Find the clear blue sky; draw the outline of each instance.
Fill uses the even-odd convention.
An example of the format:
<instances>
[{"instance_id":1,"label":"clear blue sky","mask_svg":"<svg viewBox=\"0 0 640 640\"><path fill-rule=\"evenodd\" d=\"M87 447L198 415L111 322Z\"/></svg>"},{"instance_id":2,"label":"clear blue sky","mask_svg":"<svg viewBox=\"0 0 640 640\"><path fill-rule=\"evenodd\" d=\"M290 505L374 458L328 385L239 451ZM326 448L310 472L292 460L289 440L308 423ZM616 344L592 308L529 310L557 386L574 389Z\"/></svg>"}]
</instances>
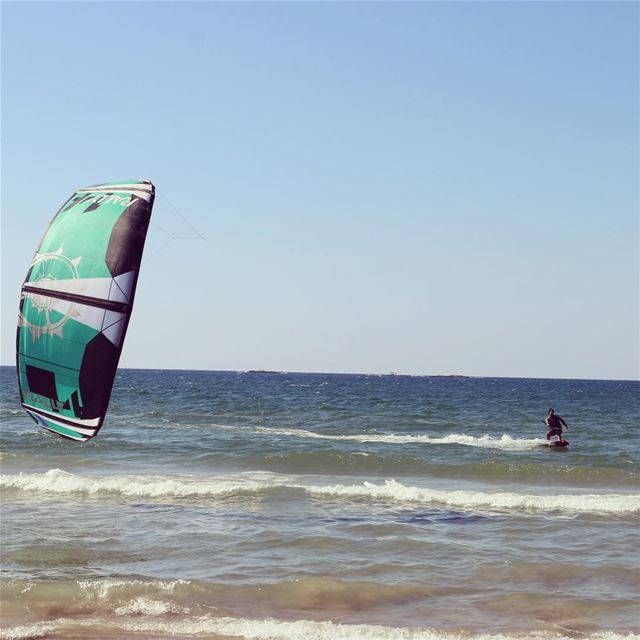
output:
<instances>
[{"instance_id":1,"label":"clear blue sky","mask_svg":"<svg viewBox=\"0 0 640 640\"><path fill-rule=\"evenodd\" d=\"M120 365L128 367L444 374L638 379L640 375L639 306L639 4L630 2L372 3L2 2L2 364L13 364L19 289L39 239L56 210L76 187L119 179L151 178L159 190L132 322ZM207 240L174 240L160 250L168 235L192 235L188 220Z\"/></svg>"}]
</instances>

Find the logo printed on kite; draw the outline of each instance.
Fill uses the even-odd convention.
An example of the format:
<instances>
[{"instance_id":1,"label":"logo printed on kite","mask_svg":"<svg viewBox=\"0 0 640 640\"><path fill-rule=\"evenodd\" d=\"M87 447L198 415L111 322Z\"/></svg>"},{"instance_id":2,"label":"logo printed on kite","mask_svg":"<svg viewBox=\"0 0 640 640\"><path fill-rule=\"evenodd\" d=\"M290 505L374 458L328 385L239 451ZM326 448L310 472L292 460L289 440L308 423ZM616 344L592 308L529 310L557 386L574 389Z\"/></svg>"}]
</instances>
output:
<instances>
[{"instance_id":1,"label":"logo printed on kite","mask_svg":"<svg viewBox=\"0 0 640 640\"><path fill-rule=\"evenodd\" d=\"M69 319L78 315L75 304L70 301L64 301L58 300L46 294L47 283L61 280L78 279L79 275L77 267L83 257L70 259L65 256L63 246L55 252L36 254L31 264L31 272L37 274L37 279L32 281L33 286L40 286L44 289L43 294L30 294L30 300L36 313L31 313L29 321L22 312L19 317L20 325L29 329L34 342L42 335L58 336L63 339L63 327Z\"/></svg>"},{"instance_id":2,"label":"logo printed on kite","mask_svg":"<svg viewBox=\"0 0 640 640\"><path fill-rule=\"evenodd\" d=\"M117 204L124 207L131 205L131 196L120 196L113 194L105 194L103 195L99 195L87 199L83 202L87 203L99 205L110 203Z\"/></svg>"}]
</instances>

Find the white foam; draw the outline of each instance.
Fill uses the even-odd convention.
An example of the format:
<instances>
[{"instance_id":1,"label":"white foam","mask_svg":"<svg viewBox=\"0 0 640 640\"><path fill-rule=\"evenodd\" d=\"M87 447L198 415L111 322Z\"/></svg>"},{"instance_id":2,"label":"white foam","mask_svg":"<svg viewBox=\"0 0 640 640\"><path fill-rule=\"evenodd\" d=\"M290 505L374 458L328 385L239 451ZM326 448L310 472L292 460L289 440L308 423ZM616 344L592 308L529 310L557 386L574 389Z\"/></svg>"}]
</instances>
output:
<instances>
[{"instance_id":1,"label":"white foam","mask_svg":"<svg viewBox=\"0 0 640 640\"><path fill-rule=\"evenodd\" d=\"M187 610L173 603L163 601L155 600L140 596L131 601L126 604L116 608L115 613L122 616L129 615L136 615L155 616L168 614L185 613Z\"/></svg>"},{"instance_id":2,"label":"white foam","mask_svg":"<svg viewBox=\"0 0 640 640\"><path fill-rule=\"evenodd\" d=\"M28 640L47 637L55 630L57 625L56 622L38 622L36 623L16 626L5 630L0 630L0 637L4 640Z\"/></svg>"},{"instance_id":3,"label":"white foam","mask_svg":"<svg viewBox=\"0 0 640 640\"><path fill-rule=\"evenodd\" d=\"M60 627L67 626L87 629L96 626L103 630L106 626L112 631L118 630L130 634L160 634L164 637L187 637L205 634L217 634L230 635L248 640L567 640L571 637L547 631L507 634L478 633L446 631L424 628L395 627L361 624L342 624L329 621L315 621L307 620L285 621L273 619L255 620L238 618L202 616L195 618L165 620L133 619L112 619L76 620L64 618L49 622L17 627L0 632L0 637L7 640L19 640L42 637ZM640 636L632 633L626 634L605 631L582 636L582 640L638 640Z\"/></svg>"},{"instance_id":4,"label":"white foam","mask_svg":"<svg viewBox=\"0 0 640 640\"><path fill-rule=\"evenodd\" d=\"M477 437L464 434L451 434L441 437L435 437L419 434L409 435L387 434L374 434L376 433L343 435L322 434L302 429L287 429L258 427L253 430L259 433L271 435L283 435L293 437L329 440L395 444L456 444L481 448L505 450L528 450L535 449L541 445L546 444L546 440L541 438L529 439L517 439L505 434L498 438L487 435Z\"/></svg>"},{"instance_id":5,"label":"white foam","mask_svg":"<svg viewBox=\"0 0 640 640\"><path fill-rule=\"evenodd\" d=\"M29 492L67 494L85 494L89 495L113 493L130 497L179 497L202 496L219 496L242 493L255 493L265 488L264 483L239 478L232 480L192 476L173 477L151 476L108 476L100 477L80 476L58 469L52 469L43 474L32 474L4 475L0 476L0 487L20 489Z\"/></svg>"},{"instance_id":6,"label":"white foam","mask_svg":"<svg viewBox=\"0 0 640 640\"><path fill-rule=\"evenodd\" d=\"M0 487L39 493L92 495L111 494L137 498L141 497L165 499L209 497L213 498L234 495L255 495L281 489L293 489L317 496L343 497L349 499L368 499L428 505L471 511L484 510L539 512L558 511L621 514L640 512L640 495L628 494L526 494L522 493L462 490L446 490L404 485L391 479L379 484L368 482L353 484L314 485L307 482L303 478L270 473L239 474L231 477L176 476L172 477L154 476L79 476L54 468L43 474L0 475Z\"/></svg>"},{"instance_id":7,"label":"white foam","mask_svg":"<svg viewBox=\"0 0 640 640\"><path fill-rule=\"evenodd\" d=\"M101 600L111 600L114 591L123 590L131 587L136 588L145 589L149 587L149 582L145 581L137 580L107 579L79 580L78 585L82 591L87 592ZM187 584L186 580L179 579L171 581L153 581L153 588L163 592L171 594L177 586Z\"/></svg>"},{"instance_id":8,"label":"white foam","mask_svg":"<svg viewBox=\"0 0 640 640\"><path fill-rule=\"evenodd\" d=\"M201 617L187 621L180 621L177 625L173 622L160 625L134 622L124 627L130 631L151 633L156 632L170 633L179 636L213 633L242 638L246 640L462 640L459 634L444 633L429 629L389 627L361 624L340 624L329 621L312 621L308 620L284 621L274 619L254 620L246 619ZM506 636L475 636L473 640L489 639L496 640L506 640Z\"/></svg>"},{"instance_id":9,"label":"white foam","mask_svg":"<svg viewBox=\"0 0 640 640\"><path fill-rule=\"evenodd\" d=\"M424 628L395 627L361 624L342 624L325 621L298 620L291 622L273 619L257 620L223 618L215 620L208 619L209 629L206 619L202 619L203 627L200 632L209 632L242 637L246 640L464 640L563 640L567 636L545 632L538 632L523 634L457 633ZM637 640L639 636L631 634L627 636L609 632L591 635L590 640Z\"/></svg>"},{"instance_id":10,"label":"white foam","mask_svg":"<svg viewBox=\"0 0 640 640\"><path fill-rule=\"evenodd\" d=\"M357 485L307 486L309 492L316 495L359 497L392 500L397 502L442 505L463 510L491 509L490 510L560 511L603 513L627 513L640 511L640 495L610 494L564 495L547 495L523 494L510 492L448 491L404 485L394 480L388 480L381 484L367 482Z\"/></svg>"}]
</instances>

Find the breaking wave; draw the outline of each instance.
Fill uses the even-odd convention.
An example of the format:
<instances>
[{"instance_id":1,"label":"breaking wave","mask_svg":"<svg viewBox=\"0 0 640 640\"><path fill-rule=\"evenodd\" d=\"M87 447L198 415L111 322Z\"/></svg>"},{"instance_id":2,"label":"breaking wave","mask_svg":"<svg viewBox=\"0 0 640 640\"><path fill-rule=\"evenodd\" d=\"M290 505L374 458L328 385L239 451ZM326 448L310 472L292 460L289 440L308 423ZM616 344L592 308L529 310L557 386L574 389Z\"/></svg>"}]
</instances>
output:
<instances>
[{"instance_id":1,"label":"breaking wave","mask_svg":"<svg viewBox=\"0 0 640 640\"><path fill-rule=\"evenodd\" d=\"M611 493L551 495L467 490L447 490L405 485L391 478L379 484L365 481L355 484L336 484L318 485L302 482L296 477L269 473L214 477L208 476L79 476L56 468L41 474L0 475L0 486L4 491L13 490L43 494L63 494L83 496L101 496L118 495L132 498L173 499L199 499L246 495L252 497L286 491L303 492L312 496L364 500L374 500L405 504L417 504L471 511L482 510L540 512L554 511L584 513L628 514L640 511L640 495Z\"/></svg>"},{"instance_id":2,"label":"breaking wave","mask_svg":"<svg viewBox=\"0 0 640 640\"><path fill-rule=\"evenodd\" d=\"M109 637L120 637L116 633L126 633L128 637L148 637L150 633L156 638L193 637L212 634L237 637L246 640L564 640L568 638L586 640L638 640L639 635L610 632L565 635L546 631L510 634L500 634L445 631L425 628L393 627L365 624L344 624L327 621L299 620L287 621L270 618L260 620L241 618L202 616L170 620L154 619L155 612L143 618L103 618L79 620L65 618L15 627L0 632L0 638L7 640L23 640L49 637L63 627L66 633L75 632L81 637L83 633L90 633L93 627L103 633L108 629Z\"/></svg>"}]
</instances>

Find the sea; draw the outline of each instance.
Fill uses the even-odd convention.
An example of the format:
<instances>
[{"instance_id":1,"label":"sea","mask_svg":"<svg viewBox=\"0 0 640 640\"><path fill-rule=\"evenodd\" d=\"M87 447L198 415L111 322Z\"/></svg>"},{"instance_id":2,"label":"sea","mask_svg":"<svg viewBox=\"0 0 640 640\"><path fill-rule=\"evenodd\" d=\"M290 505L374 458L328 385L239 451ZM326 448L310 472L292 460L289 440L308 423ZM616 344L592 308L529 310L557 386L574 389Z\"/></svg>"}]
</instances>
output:
<instances>
[{"instance_id":1,"label":"sea","mask_svg":"<svg viewBox=\"0 0 640 640\"><path fill-rule=\"evenodd\" d=\"M1 541L0 639L53 638L243 638L249 640L378 640L583 639L618 640L640 637L640 382L623 381L203 371L119 370L107 418L97 438L83 444L57 438L41 429L20 409L14 367L0 369ZM551 405L569 424L567 449L546 447L544 418Z\"/></svg>"}]
</instances>

